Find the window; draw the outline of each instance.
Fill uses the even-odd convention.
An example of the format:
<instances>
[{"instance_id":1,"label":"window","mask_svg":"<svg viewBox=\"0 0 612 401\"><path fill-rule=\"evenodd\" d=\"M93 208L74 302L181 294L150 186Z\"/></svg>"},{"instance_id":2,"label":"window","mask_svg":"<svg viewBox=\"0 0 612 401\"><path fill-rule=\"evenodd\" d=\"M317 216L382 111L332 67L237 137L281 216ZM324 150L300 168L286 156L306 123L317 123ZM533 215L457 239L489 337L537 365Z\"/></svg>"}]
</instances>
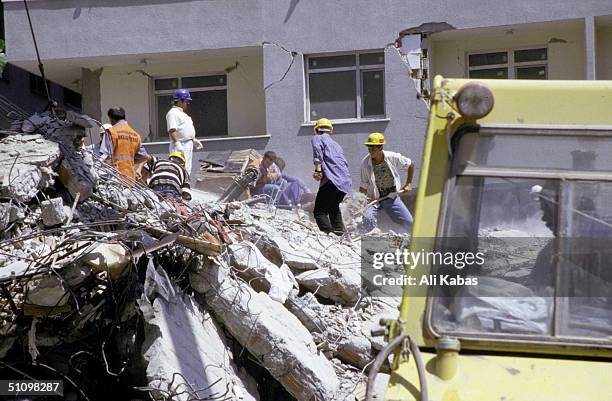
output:
<instances>
[{"instance_id":1,"label":"window","mask_svg":"<svg viewBox=\"0 0 612 401\"><path fill-rule=\"evenodd\" d=\"M496 338L590 344L612 347L612 250L609 245L612 238L612 163L603 156L612 152L612 145L606 137L593 132L571 133L557 133L552 130L544 133L499 134L483 128L480 133L470 133L461 138L453 163L454 178L450 183L446 194L445 235L440 247L444 249L483 252L485 263L461 274L479 277L478 285L459 288L437 287L431 302L431 326L434 331L464 338ZM559 143L559 151L550 154L551 143ZM549 154L547 161L537 160L541 154Z\"/></svg>"},{"instance_id":2,"label":"window","mask_svg":"<svg viewBox=\"0 0 612 401\"><path fill-rule=\"evenodd\" d=\"M8 64L5 64L4 68L0 77L0 81L7 83L10 83L11 76L11 72L10 72L12 68L11 64L7 63Z\"/></svg>"},{"instance_id":3,"label":"window","mask_svg":"<svg viewBox=\"0 0 612 401\"><path fill-rule=\"evenodd\" d=\"M31 93L39 95L45 97L47 96L45 86L44 80L40 77L34 74L30 73L29 76L30 85L30 89ZM50 85L49 81L47 81L47 85Z\"/></svg>"},{"instance_id":4,"label":"window","mask_svg":"<svg viewBox=\"0 0 612 401\"><path fill-rule=\"evenodd\" d=\"M547 48L529 48L523 49L508 50L484 53L472 53L468 54L468 78L487 79L547 79Z\"/></svg>"},{"instance_id":5,"label":"window","mask_svg":"<svg viewBox=\"0 0 612 401\"><path fill-rule=\"evenodd\" d=\"M81 110L81 105L82 99L81 94L78 93L67 88L63 88L63 97L64 105L71 107L78 110Z\"/></svg>"},{"instance_id":6,"label":"window","mask_svg":"<svg viewBox=\"0 0 612 401\"><path fill-rule=\"evenodd\" d=\"M384 52L366 52L328 56L308 56L306 66L309 121L314 121L320 118L341 119L351 119L385 117L384 76Z\"/></svg>"},{"instance_id":7,"label":"window","mask_svg":"<svg viewBox=\"0 0 612 401\"><path fill-rule=\"evenodd\" d=\"M173 104L172 99L175 90L179 88L185 88L189 90L193 100L189 106L187 112L193 119L197 137L216 137L228 135L227 92L227 75L205 75L203 76L188 76L161 78L154 79L153 85L154 93L154 103L157 126L157 135L151 139L167 140L166 114Z\"/></svg>"}]
</instances>

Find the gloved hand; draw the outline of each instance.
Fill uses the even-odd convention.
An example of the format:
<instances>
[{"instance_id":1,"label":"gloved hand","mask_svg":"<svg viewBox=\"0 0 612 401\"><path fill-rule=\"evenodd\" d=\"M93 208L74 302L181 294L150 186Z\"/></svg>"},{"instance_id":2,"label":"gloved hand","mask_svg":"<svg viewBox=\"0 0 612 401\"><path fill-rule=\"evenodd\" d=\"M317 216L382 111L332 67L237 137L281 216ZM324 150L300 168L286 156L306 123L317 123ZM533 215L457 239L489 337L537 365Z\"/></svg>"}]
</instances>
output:
<instances>
[{"instance_id":1,"label":"gloved hand","mask_svg":"<svg viewBox=\"0 0 612 401\"><path fill-rule=\"evenodd\" d=\"M193 141L197 150L198 150L203 148L203 146L202 142L195 138L194 137Z\"/></svg>"},{"instance_id":2,"label":"gloved hand","mask_svg":"<svg viewBox=\"0 0 612 401\"><path fill-rule=\"evenodd\" d=\"M184 152L184 147L182 143L183 142L177 141L172 143L173 150L171 151L177 151Z\"/></svg>"}]
</instances>

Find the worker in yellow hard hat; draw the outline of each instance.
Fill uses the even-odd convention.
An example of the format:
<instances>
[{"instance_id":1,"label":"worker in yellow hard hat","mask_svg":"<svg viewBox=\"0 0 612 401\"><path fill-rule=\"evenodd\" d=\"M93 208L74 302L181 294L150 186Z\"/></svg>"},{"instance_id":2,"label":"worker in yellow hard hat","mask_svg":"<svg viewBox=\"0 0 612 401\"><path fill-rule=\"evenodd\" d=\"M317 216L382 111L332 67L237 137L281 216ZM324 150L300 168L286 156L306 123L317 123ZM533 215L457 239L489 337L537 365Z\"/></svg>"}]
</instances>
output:
<instances>
[{"instance_id":1,"label":"worker in yellow hard hat","mask_svg":"<svg viewBox=\"0 0 612 401\"><path fill-rule=\"evenodd\" d=\"M183 166L185 165L186 161L186 159L184 153L180 151L172 151L169 156L169 160L177 162Z\"/></svg>"},{"instance_id":2,"label":"worker in yellow hard hat","mask_svg":"<svg viewBox=\"0 0 612 401\"><path fill-rule=\"evenodd\" d=\"M186 159L185 154L181 151L174 151L170 153L168 160L160 159L156 157L150 157L143 169L146 174L148 186L158 194L163 200L167 200L174 204L180 214L181 212L180 207L182 204L182 200L191 200L190 181L189 175L185 167Z\"/></svg>"},{"instance_id":3,"label":"worker in yellow hard hat","mask_svg":"<svg viewBox=\"0 0 612 401\"><path fill-rule=\"evenodd\" d=\"M374 132L369 135L364 144L368 150L368 154L363 158L361 166L361 175L360 192L366 194L370 200L381 200L366 210L364 214L364 223L368 232L377 228L377 214L380 209L384 209L393 222L401 226L405 232L409 232L412 226L413 218L409 211L399 197L399 191L406 192L411 190L415 167L413 162L408 158L398 153L384 150L385 138L382 133ZM403 186L400 175L403 171L407 171L407 178Z\"/></svg>"},{"instance_id":4,"label":"worker in yellow hard hat","mask_svg":"<svg viewBox=\"0 0 612 401\"><path fill-rule=\"evenodd\" d=\"M311 141L313 152L314 173L313 178L321 183L315 201L314 216L320 230L326 233L342 234L345 230L339 205L350 190L352 182L349 171L348 163L341 146L330 137L333 132L333 126L330 120L326 118L320 118L314 126L314 135Z\"/></svg>"}]
</instances>

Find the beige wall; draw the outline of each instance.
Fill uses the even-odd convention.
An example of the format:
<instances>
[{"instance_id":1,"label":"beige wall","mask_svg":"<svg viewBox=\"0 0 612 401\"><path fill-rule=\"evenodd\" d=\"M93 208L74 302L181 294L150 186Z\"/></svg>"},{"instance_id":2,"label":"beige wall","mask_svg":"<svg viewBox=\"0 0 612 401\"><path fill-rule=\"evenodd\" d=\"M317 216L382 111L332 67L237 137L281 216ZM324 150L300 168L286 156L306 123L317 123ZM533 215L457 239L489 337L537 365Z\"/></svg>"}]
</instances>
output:
<instances>
[{"instance_id":1,"label":"beige wall","mask_svg":"<svg viewBox=\"0 0 612 401\"><path fill-rule=\"evenodd\" d=\"M597 79L606 80L612 80L612 26L597 27L596 46L596 54L597 62L596 66L597 70Z\"/></svg>"},{"instance_id":2,"label":"beige wall","mask_svg":"<svg viewBox=\"0 0 612 401\"><path fill-rule=\"evenodd\" d=\"M153 101L151 94L151 79L141 71L153 77L183 75L223 73L224 69L239 62L238 68L227 74L228 120L228 132L230 136L250 136L266 134L265 117L265 100L263 88L263 57L251 55L228 58L218 58L202 61L105 67L100 77L101 101L102 116L105 116L106 110L113 105L123 106L126 110L128 122L145 138L155 127Z\"/></svg>"},{"instance_id":3,"label":"beige wall","mask_svg":"<svg viewBox=\"0 0 612 401\"><path fill-rule=\"evenodd\" d=\"M433 36L431 77L439 74L446 77L461 78L467 76L466 61L468 52L493 50L522 47L541 46L548 46L548 79L585 79L585 57L584 28L576 24L566 27L558 27L522 30L520 27L480 29L478 33L460 33L457 40L450 39L438 40ZM568 43L548 43L551 38L560 39ZM447 31L444 36L448 37L453 35L453 31ZM512 30L511 34L506 32ZM560 42L556 40L552 42Z\"/></svg>"}]
</instances>

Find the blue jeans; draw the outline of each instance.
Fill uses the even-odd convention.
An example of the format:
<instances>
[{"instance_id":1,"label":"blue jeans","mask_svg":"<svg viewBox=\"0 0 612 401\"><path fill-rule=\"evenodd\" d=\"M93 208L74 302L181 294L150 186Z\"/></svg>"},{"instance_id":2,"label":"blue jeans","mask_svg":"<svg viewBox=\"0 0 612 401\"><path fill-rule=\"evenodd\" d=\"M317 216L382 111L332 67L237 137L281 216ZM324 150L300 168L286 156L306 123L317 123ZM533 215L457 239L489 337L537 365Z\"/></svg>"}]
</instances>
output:
<instances>
[{"instance_id":1,"label":"blue jeans","mask_svg":"<svg viewBox=\"0 0 612 401\"><path fill-rule=\"evenodd\" d=\"M401 226L406 233L410 232L413 224L413 218L408 209L401 200L399 196L384 200L365 211L364 216L364 222L366 230L369 231L377 227L377 219L378 211L383 208L393 222Z\"/></svg>"},{"instance_id":2,"label":"blue jeans","mask_svg":"<svg viewBox=\"0 0 612 401\"><path fill-rule=\"evenodd\" d=\"M271 197L265 201L268 203L274 203L278 197L281 190L280 186L276 184L272 184L268 183L268 184L259 185L253 188L251 192L252 196L265 194Z\"/></svg>"}]
</instances>

